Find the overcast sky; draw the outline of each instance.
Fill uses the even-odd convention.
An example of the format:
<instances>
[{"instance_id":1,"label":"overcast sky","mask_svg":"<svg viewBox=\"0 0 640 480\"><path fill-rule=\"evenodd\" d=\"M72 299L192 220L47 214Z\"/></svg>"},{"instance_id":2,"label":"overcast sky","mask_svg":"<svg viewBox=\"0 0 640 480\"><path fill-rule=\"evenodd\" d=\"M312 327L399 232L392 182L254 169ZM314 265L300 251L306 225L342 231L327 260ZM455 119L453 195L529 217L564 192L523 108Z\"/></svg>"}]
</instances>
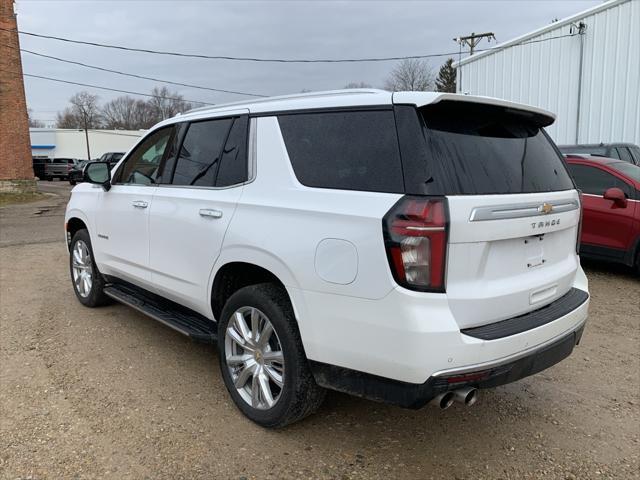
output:
<instances>
[{"instance_id":1,"label":"overcast sky","mask_svg":"<svg viewBox=\"0 0 640 480\"><path fill-rule=\"evenodd\" d=\"M476 1L315 1L311 2L239 1L99 1L17 0L18 24L20 30L75 39L143 48L215 55L292 58L331 58L415 55L459 51L452 38L474 32L493 31L500 43L601 3L596 0ZM21 48L71 60L158 78L219 88L270 95L340 88L350 82L364 82L380 87L393 66L393 62L345 64L281 64L192 59L121 51L67 43L21 35ZM22 53L24 72L127 90L149 92L157 83L88 69ZM35 117L46 121L55 118L55 112L65 107L70 96L83 88L39 79L25 78L27 102ZM249 97L172 86L187 99L213 103L242 100ZM86 88L107 101L120 94ZM436 70L444 60L437 59L432 64ZM478 48L486 48L484 41Z\"/></svg>"}]
</instances>

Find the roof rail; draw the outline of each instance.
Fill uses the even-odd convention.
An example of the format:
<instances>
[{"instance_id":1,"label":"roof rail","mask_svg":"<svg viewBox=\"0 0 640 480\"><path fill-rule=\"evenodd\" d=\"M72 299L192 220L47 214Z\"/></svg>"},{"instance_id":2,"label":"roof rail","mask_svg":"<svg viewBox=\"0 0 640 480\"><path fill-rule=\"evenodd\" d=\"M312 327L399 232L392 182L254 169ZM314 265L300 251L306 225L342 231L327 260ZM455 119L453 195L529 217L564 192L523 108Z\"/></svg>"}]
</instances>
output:
<instances>
[{"instance_id":1,"label":"roof rail","mask_svg":"<svg viewBox=\"0 0 640 480\"><path fill-rule=\"evenodd\" d=\"M384 90L371 88L362 88L358 89L344 89L327 91L311 92L268 97L213 105L195 108L184 112L182 115L216 109L223 107L236 106L265 103L274 101L295 99L302 98L314 98L341 95L366 94L371 94L384 92Z\"/></svg>"}]
</instances>

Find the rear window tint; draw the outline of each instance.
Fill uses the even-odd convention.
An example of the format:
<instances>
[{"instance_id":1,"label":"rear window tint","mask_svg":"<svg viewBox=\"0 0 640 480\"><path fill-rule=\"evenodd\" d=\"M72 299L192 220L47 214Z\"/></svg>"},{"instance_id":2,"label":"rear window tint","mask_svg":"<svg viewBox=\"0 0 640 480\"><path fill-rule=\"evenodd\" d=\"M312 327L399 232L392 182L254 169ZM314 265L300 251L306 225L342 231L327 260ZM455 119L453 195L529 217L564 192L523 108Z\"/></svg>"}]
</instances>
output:
<instances>
[{"instance_id":1,"label":"rear window tint","mask_svg":"<svg viewBox=\"0 0 640 480\"><path fill-rule=\"evenodd\" d=\"M338 189L396 193L404 192L404 185L393 111L389 110L329 112L282 115L278 117L285 144L297 179L305 186Z\"/></svg>"},{"instance_id":2,"label":"rear window tint","mask_svg":"<svg viewBox=\"0 0 640 480\"><path fill-rule=\"evenodd\" d=\"M408 184L409 193L421 193L443 195L468 194L496 194L529 193L568 190L574 188L573 183L558 152L541 127L544 119L526 113L504 108L470 103L445 101L419 110L419 121L422 127L422 133L406 119L398 121L399 130L407 128L411 133L401 132L401 143L408 142L414 144L403 148L403 161L415 164L405 168L405 175L412 180Z\"/></svg>"}]
</instances>

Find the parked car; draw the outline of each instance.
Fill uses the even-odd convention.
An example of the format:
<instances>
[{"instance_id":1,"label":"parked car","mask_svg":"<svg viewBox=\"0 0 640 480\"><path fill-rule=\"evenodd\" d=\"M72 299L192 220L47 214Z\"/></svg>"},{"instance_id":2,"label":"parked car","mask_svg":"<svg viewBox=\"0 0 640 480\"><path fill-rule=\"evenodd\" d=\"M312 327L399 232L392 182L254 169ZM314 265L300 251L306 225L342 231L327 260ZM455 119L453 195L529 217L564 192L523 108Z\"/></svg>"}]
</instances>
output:
<instances>
[{"instance_id":1,"label":"parked car","mask_svg":"<svg viewBox=\"0 0 640 480\"><path fill-rule=\"evenodd\" d=\"M590 156L567 156L568 168L582 194L583 218L580 251L581 256L616 262L635 267L640 274L640 168L618 159Z\"/></svg>"},{"instance_id":2,"label":"parked car","mask_svg":"<svg viewBox=\"0 0 640 480\"><path fill-rule=\"evenodd\" d=\"M125 152L107 152L100 157L98 161L109 162L112 166L114 165L124 156Z\"/></svg>"},{"instance_id":3,"label":"parked car","mask_svg":"<svg viewBox=\"0 0 640 480\"><path fill-rule=\"evenodd\" d=\"M83 181L83 172L84 166L89 162L86 160L81 160L76 163L69 171L68 178L70 185L75 185L78 183Z\"/></svg>"},{"instance_id":4,"label":"parked car","mask_svg":"<svg viewBox=\"0 0 640 480\"><path fill-rule=\"evenodd\" d=\"M569 145L563 145L559 146L560 151L565 155L578 154L604 157L622 160L635 165L640 165L640 148L636 145L628 143L599 143L601 144Z\"/></svg>"},{"instance_id":5,"label":"parked car","mask_svg":"<svg viewBox=\"0 0 640 480\"><path fill-rule=\"evenodd\" d=\"M580 340L587 318L589 295L577 253L580 212L579 195L558 152L543 128L554 122L554 115L541 109L490 98L442 93L351 90L266 99L199 110L169 119L149 130L112 173L103 161L85 167L85 183L75 186L65 216L72 285L80 303L93 308L115 298L194 339L217 343L222 378L235 404L248 418L266 427L282 426L307 416L321 404L326 388L415 409L431 401L445 409L454 401L473 404L477 389L495 387L541 371L567 357Z\"/></svg>"},{"instance_id":6,"label":"parked car","mask_svg":"<svg viewBox=\"0 0 640 480\"><path fill-rule=\"evenodd\" d=\"M78 159L70 158L55 158L48 161L45 165L44 180L52 181L54 178L58 178L64 180L68 179L70 170L80 161Z\"/></svg>"},{"instance_id":7,"label":"parked car","mask_svg":"<svg viewBox=\"0 0 640 480\"><path fill-rule=\"evenodd\" d=\"M69 175L69 182L71 185L75 185L78 183L83 181L83 170L88 161L84 160L79 162L70 170ZM106 162L109 164L109 168L111 168L117 164L124 154L123 152L107 152L99 158L90 160L90 162L98 162L96 161Z\"/></svg>"},{"instance_id":8,"label":"parked car","mask_svg":"<svg viewBox=\"0 0 640 480\"><path fill-rule=\"evenodd\" d=\"M32 165L35 177L39 179L45 179L45 165L49 159L46 157L32 157Z\"/></svg>"}]
</instances>

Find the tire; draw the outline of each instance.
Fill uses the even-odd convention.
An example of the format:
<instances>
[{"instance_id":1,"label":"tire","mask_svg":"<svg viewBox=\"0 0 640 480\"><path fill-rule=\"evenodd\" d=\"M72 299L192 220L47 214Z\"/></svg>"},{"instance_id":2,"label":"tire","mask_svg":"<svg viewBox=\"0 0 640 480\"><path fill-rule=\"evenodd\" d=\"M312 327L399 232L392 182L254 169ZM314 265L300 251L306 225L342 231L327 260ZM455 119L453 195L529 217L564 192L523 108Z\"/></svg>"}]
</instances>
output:
<instances>
[{"instance_id":1,"label":"tire","mask_svg":"<svg viewBox=\"0 0 640 480\"><path fill-rule=\"evenodd\" d=\"M76 181L74 180L69 179L69 183L71 186L75 186L76 185Z\"/></svg>"},{"instance_id":2,"label":"tire","mask_svg":"<svg viewBox=\"0 0 640 480\"><path fill-rule=\"evenodd\" d=\"M275 284L265 283L242 288L230 297L223 308L218 328L218 348L221 372L225 385L238 408L252 421L266 428L279 428L302 419L317 410L325 397L325 390L317 385L309 368L293 311L285 291ZM263 339L264 348L260 349L262 335L254 337L253 333L256 329L266 335L268 322L274 331ZM245 336L239 326L237 314L242 315L245 320ZM229 359L250 358L246 361L235 361L229 367ZM254 311L259 325L265 326L262 330L253 322ZM246 347L242 347L233 338L243 341ZM274 378L283 380L281 389ZM246 348L255 348L251 354ZM257 400L254 391L259 391ZM234 382L242 386L239 390ZM283 359L279 365L277 358ZM242 373L249 372L251 367L254 373ZM243 384L240 378L247 379ZM269 405L269 396L273 403Z\"/></svg>"},{"instance_id":3,"label":"tire","mask_svg":"<svg viewBox=\"0 0 640 480\"><path fill-rule=\"evenodd\" d=\"M81 229L75 233L71 241L69 260L70 275L74 292L79 301L84 305L92 308L104 305L110 302L110 298L106 296L103 289L105 284L103 276L99 271L95 263L89 234L86 229Z\"/></svg>"}]
</instances>

